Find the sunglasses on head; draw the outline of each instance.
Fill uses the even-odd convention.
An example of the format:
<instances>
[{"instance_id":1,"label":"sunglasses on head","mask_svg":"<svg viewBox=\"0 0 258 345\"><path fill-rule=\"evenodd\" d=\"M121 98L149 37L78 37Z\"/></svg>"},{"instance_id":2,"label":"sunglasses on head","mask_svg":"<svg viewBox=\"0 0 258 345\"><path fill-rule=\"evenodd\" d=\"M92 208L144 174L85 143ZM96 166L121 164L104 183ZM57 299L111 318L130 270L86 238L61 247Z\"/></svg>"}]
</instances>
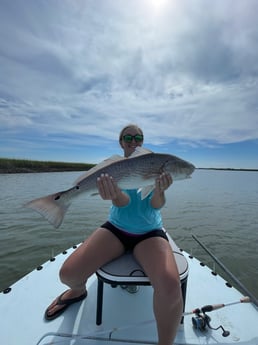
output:
<instances>
[{"instance_id":1,"label":"sunglasses on head","mask_svg":"<svg viewBox=\"0 0 258 345\"><path fill-rule=\"evenodd\" d=\"M128 143L132 142L133 138L136 142L142 142L143 140L143 135L139 134L133 135L128 134L123 136L123 140Z\"/></svg>"}]
</instances>

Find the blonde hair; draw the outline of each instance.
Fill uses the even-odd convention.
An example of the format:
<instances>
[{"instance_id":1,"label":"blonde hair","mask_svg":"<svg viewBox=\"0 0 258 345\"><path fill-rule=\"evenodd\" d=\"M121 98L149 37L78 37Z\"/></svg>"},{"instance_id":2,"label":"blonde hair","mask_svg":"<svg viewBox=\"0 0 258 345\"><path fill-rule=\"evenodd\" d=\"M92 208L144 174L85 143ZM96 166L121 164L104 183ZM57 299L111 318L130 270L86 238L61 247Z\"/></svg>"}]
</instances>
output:
<instances>
[{"instance_id":1,"label":"blonde hair","mask_svg":"<svg viewBox=\"0 0 258 345\"><path fill-rule=\"evenodd\" d=\"M123 134L125 130L129 128L133 128L139 131L141 135L143 135L143 131L142 130L138 125L134 124L128 124L128 125L124 127L121 131L119 135L119 140L120 144L123 138Z\"/></svg>"}]
</instances>

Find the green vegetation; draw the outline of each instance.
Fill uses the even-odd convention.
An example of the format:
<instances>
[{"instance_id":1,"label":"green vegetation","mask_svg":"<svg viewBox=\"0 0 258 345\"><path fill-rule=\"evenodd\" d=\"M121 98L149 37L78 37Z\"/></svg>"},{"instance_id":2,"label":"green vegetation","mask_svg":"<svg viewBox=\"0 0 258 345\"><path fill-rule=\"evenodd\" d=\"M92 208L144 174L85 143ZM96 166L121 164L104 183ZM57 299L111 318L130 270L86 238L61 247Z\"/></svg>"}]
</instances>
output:
<instances>
[{"instance_id":1,"label":"green vegetation","mask_svg":"<svg viewBox=\"0 0 258 345\"><path fill-rule=\"evenodd\" d=\"M54 162L50 161L40 161L28 160L14 159L0 158L0 173L21 173L44 172L52 172L75 171L85 171L89 169L94 166L93 164L81 163Z\"/></svg>"}]
</instances>

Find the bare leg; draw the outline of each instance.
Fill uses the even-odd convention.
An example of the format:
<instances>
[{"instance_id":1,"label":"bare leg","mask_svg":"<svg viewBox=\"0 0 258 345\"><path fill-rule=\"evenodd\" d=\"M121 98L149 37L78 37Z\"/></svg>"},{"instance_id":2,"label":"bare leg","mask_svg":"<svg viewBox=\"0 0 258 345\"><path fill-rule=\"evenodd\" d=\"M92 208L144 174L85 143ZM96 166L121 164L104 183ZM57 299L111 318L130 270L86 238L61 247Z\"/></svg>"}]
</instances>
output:
<instances>
[{"instance_id":1,"label":"bare leg","mask_svg":"<svg viewBox=\"0 0 258 345\"><path fill-rule=\"evenodd\" d=\"M142 266L149 278L154 289L154 298L153 302L154 312L157 324L157 328L159 340L159 345L172 345L182 316L183 305L181 292L179 275L173 253L169 244L165 239L158 237L153 237L139 243L134 250L134 254L136 258Z\"/></svg>"},{"instance_id":2,"label":"bare leg","mask_svg":"<svg viewBox=\"0 0 258 345\"><path fill-rule=\"evenodd\" d=\"M60 270L60 280L70 288L62 297L62 300L78 297L84 293L86 289L86 283L88 278L97 271L97 269L106 263L119 256L124 252L124 248L120 241L108 229L99 228L67 258ZM56 311L62 308L62 306L56 304L56 300L49 306L48 315L52 315Z\"/></svg>"}]
</instances>

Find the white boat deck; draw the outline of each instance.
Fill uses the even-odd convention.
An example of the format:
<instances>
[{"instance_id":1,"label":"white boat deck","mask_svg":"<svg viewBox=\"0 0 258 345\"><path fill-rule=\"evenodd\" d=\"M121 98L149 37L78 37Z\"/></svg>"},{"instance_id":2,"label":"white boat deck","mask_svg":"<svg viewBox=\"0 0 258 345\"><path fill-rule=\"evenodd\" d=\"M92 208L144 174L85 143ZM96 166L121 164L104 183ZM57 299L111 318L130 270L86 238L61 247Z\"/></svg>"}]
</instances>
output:
<instances>
[{"instance_id":1,"label":"white boat deck","mask_svg":"<svg viewBox=\"0 0 258 345\"><path fill-rule=\"evenodd\" d=\"M139 291L133 295L119 287L113 288L105 283L104 288L103 322L100 326L96 326L96 303L97 281L95 275L87 282L88 297L82 302L71 306L58 318L49 322L44 321L44 311L56 296L63 292L65 288L59 281L58 272L63 260L75 249L71 248L64 254L58 255L54 261L45 263L40 270L35 270L12 286L10 293L0 293L0 317L1 321L0 344L7 345L36 345L57 344L61 345L74 344L78 345L97 344L153 344L157 342L156 326L154 320L152 309L152 286L140 286ZM221 329L216 331L209 329L203 332L192 327L192 316L185 316L184 322L179 328L175 344L235 344L258 345L258 312L257 307L250 303L231 305L207 314L211 317L211 325L215 328L221 325L231 334L227 337L223 337ZM184 252L189 264L189 274L187 288L185 312L209 304L227 303L239 301L242 296L236 289L227 287L224 280L218 276L214 276L209 268L201 266L198 260L189 258L188 254Z\"/></svg>"}]
</instances>

